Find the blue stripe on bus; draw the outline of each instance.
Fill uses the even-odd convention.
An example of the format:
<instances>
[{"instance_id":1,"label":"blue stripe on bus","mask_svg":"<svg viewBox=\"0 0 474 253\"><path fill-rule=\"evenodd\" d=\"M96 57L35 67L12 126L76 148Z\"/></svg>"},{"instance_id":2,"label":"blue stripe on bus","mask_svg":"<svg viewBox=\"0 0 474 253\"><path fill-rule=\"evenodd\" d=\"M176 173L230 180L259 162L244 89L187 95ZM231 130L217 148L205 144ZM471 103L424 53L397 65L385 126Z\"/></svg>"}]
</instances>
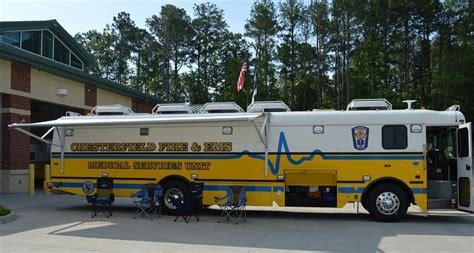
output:
<instances>
[{"instance_id":1,"label":"blue stripe on bus","mask_svg":"<svg viewBox=\"0 0 474 253\"><path fill-rule=\"evenodd\" d=\"M428 190L427 192L427 188L411 188L411 190L413 193L414 194L427 194Z\"/></svg>"},{"instance_id":2,"label":"blue stripe on bus","mask_svg":"<svg viewBox=\"0 0 474 253\"><path fill-rule=\"evenodd\" d=\"M159 155L154 154L152 155L132 155L128 154L126 155L122 154L112 155L102 155L100 154L94 155L68 154L63 157L70 159L161 159L165 160L178 159L203 160L225 160L236 159L240 158L244 155L248 155L253 158L259 159L257 154L248 153L225 155L185 155L187 154L179 155L165 155L167 154ZM412 155L414 156L404 155L336 155L325 155L322 153L320 154L315 154L321 156L323 160L423 160L425 156ZM60 155L53 155L52 158L57 159L61 159ZM292 154L285 153L281 153L288 156ZM279 155L281 154L277 154L277 160Z\"/></svg>"},{"instance_id":3,"label":"blue stripe on bus","mask_svg":"<svg viewBox=\"0 0 474 253\"><path fill-rule=\"evenodd\" d=\"M352 187L339 187L338 189L338 193L347 193L345 194L350 193L348 194L357 193L361 193L363 192L365 188L361 187L356 188Z\"/></svg>"},{"instance_id":4,"label":"blue stripe on bus","mask_svg":"<svg viewBox=\"0 0 474 253\"><path fill-rule=\"evenodd\" d=\"M79 183L77 182L57 182L53 183L53 186L58 188L62 187L69 188L82 188L84 182ZM116 189L141 189L145 186L142 184L122 184L114 183L113 188ZM98 186L96 184L96 183L93 183L94 187Z\"/></svg>"},{"instance_id":5,"label":"blue stripe on bus","mask_svg":"<svg viewBox=\"0 0 474 253\"><path fill-rule=\"evenodd\" d=\"M272 187L270 186L244 186L246 191L251 192L271 192ZM225 191L228 186L226 185L204 185L204 190L207 191Z\"/></svg>"},{"instance_id":6,"label":"blue stripe on bus","mask_svg":"<svg viewBox=\"0 0 474 253\"><path fill-rule=\"evenodd\" d=\"M279 186L245 186L246 191L251 192L275 192L279 191L283 192L285 187ZM66 188L82 188L84 182L56 182L52 184L54 187L59 188L63 187ZM338 193L346 194L350 194L363 193L365 188L361 187L338 187ZM144 184L124 184L114 183L114 189L142 189L144 186ZM205 191L225 191L227 185L205 185L204 188ZM411 188L412 194L427 194L427 188ZM94 182L94 188L96 185Z\"/></svg>"},{"instance_id":7,"label":"blue stripe on bus","mask_svg":"<svg viewBox=\"0 0 474 253\"><path fill-rule=\"evenodd\" d=\"M338 189L338 193L350 194L361 193L366 189L362 187L339 187ZM427 189L425 188L411 188L412 193L415 194L427 194Z\"/></svg>"},{"instance_id":8,"label":"blue stripe on bus","mask_svg":"<svg viewBox=\"0 0 474 253\"><path fill-rule=\"evenodd\" d=\"M273 192L279 192L277 191L283 192L284 191L284 187L278 186L274 186L273 188Z\"/></svg>"},{"instance_id":9,"label":"blue stripe on bus","mask_svg":"<svg viewBox=\"0 0 474 253\"><path fill-rule=\"evenodd\" d=\"M66 188L82 188L84 182L56 182L52 184L54 187L59 188L63 187ZM144 184L126 184L114 183L113 188L116 189L142 189L144 186ZM245 190L249 192L271 192L272 188L271 186L245 186ZM221 185L205 185L203 190L210 191L225 191L226 187L228 187L229 186ZM93 183L95 188L97 183Z\"/></svg>"}]
</instances>

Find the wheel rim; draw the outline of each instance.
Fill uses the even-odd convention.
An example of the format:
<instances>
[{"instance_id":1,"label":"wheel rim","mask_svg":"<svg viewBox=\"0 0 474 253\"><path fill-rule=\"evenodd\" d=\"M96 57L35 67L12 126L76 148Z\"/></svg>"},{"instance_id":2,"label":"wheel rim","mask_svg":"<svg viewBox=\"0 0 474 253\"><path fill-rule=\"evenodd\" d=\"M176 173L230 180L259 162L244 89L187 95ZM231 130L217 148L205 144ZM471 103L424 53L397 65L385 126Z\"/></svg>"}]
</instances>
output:
<instances>
[{"instance_id":1,"label":"wheel rim","mask_svg":"<svg viewBox=\"0 0 474 253\"><path fill-rule=\"evenodd\" d=\"M391 192L383 192L377 197L376 204L378 211L386 215L391 215L395 213L399 210L400 206L400 202L399 197L395 194Z\"/></svg>"},{"instance_id":2,"label":"wheel rim","mask_svg":"<svg viewBox=\"0 0 474 253\"><path fill-rule=\"evenodd\" d=\"M184 197L184 195L182 191L178 188L170 188L165 192L164 197L164 203L168 209L176 209L175 205L172 204L172 199L180 198L183 199Z\"/></svg>"}]
</instances>

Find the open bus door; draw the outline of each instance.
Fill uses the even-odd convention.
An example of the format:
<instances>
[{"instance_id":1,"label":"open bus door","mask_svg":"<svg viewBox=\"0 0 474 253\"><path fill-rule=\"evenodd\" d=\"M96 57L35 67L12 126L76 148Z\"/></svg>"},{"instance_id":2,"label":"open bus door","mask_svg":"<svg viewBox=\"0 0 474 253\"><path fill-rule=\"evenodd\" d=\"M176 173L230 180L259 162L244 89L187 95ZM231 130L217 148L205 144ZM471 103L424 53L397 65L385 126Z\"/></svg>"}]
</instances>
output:
<instances>
[{"instance_id":1,"label":"open bus door","mask_svg":"<svg viewBox=\"0 0 474 253\"><path fill-rule=\"evenodd\" d=\"M474 189L472 159L472 131L471 122L464 124L460 125L458 131L458 153L457 166L458 203L458 209L463 211L474 212L474 195L473 193Z\"/></svg>"}]
</instances>

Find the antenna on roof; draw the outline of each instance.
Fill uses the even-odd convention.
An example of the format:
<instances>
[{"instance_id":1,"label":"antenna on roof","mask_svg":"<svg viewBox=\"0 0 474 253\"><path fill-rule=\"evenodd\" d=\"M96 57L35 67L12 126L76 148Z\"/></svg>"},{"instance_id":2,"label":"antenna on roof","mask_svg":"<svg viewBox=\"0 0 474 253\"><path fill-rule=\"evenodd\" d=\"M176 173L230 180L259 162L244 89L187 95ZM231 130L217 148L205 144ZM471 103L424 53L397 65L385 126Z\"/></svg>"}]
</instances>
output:
<instances>
[{"instance_id":1,"label":"antenna on roof","mask_svg":"<svg viewBox=\"0 0 474 253\"><path fill-rule=\"evenodd\" d=\"M407 105L406 111L407 110L413 110L412 104L418 101L416 100L405 100L401 102L408 104Z\"/></svg>"}]
</instances>

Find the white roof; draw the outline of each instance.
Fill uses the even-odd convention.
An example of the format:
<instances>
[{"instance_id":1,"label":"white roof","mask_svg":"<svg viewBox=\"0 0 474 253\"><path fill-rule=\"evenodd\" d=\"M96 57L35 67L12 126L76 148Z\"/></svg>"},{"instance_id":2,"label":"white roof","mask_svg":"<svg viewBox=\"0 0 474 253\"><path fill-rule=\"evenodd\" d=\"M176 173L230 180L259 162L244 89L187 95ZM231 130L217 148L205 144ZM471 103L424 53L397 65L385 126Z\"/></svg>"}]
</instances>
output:
<instances>
[{"instance_id":1,"label":"white roof","mask_svg":"<svg viewBox=\"0 0 474 253\"><path fill-rule=\"evenodd\" d=\"M282 112L271 116L271 125L306 125L310 124L319 125L348 125L395 124L425 124L429 126L456 126L465 121L464 115L459 111L444 111L422 110L369 110L365 111L320 111L298 112Z\"/></svg>"},{"instance_id":2,"label":"white roof","mask_svg":"<svg viewBox=\"0 0 474 253\"><path fill-rule=\"evenodd\" d=\"M372 111L319 111L297 112L259 113L226 113L204 114L174 114L164 115L140 114L109 116L76 116L62 117L56 120L34 123L27 123L11 124L10 127L15 128L22 128L74 126L96 126L119 125L137 125L202 123L221 122L251 122L256 120L263 115L270 115L270 125L283 126L332 125L373 125L396 124L425 124L428 126L456 126L465 122L465 116L459 111L406 110L388 110Z\"/></svg>"},{"instance_id":3,"label":"white roof","mask_svg":"<svg viewBox=\"0 0 474 253\"><path fill-rule=\"evenodd\" d=\"M8 126L13 128L38 128L43 127L47 128L52 127L77 126L96 126L119 125L141 125L164 124L196 123L223 122L250 122L263 115L260 113L248 114L250 113L240 113L236 114L232 113L226 114L215 114L211 115L201 114L200 115L192 114L162 115L159 116L150 114L146 115L136 115L100 116L96 116L62 117L56 120L33 123L15 123Z\"/></svg>"}]
</instances>

